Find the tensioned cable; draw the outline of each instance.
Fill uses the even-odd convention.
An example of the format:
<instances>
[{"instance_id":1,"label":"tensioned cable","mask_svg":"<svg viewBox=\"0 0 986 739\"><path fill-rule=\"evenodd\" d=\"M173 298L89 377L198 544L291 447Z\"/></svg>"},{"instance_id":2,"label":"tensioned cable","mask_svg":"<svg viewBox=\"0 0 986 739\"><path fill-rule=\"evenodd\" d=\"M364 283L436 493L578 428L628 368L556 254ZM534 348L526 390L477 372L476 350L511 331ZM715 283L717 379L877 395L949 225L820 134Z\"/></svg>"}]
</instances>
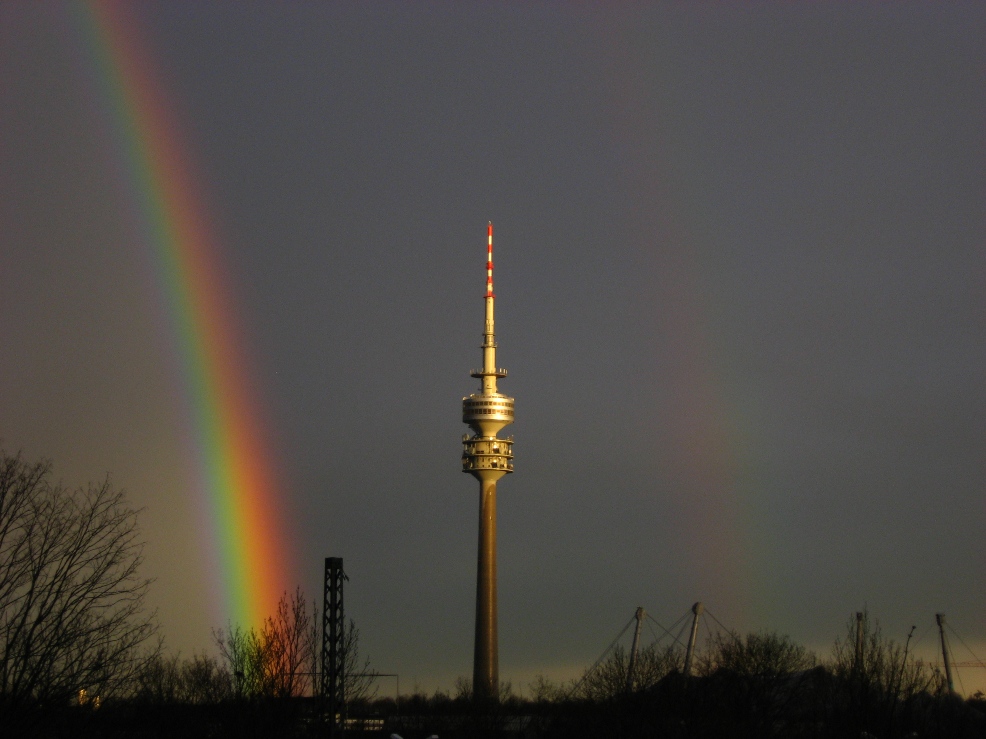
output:
<instances>
[{"instance_id":1,"label":"tensioned cable","mask_svg":"<svg viewBox=\"0 0 986 739\"><path fill-rule=\"evenodd\" d=\"M678 633L678 640L680 644L686 633L689 630L690 626L687 619L684 618L679 620L682 621L682 625ZM688 611L685 615L687 616Z\"/></svg>"},{"instance_id":2,"label":"tensioned cable","mask_svg":"<svg viewBox=\"0 0 986 739\"><path fill-rule=\"evenodd\" d=\"M588 671L583 675L582 679L571 688L565 695L566 699L573 695L596 669L614 647L630 626L636 619L636 613L622 629Z\"/></svg>"},{"instance_id":3,"label":"tensioned cable","mask_svg":"<svg viewBox=\"0 0 986 739\"><path fill-rule=\"evenodd\" d=\"M670 637L681 646L685 646L680 640L680 639L673 634L667 629L666 629L648 614L646 614L646 618L654 622L665 634ZM672 629L680 623L686 618L688 611L672 625Z\"/></svg>"},{"instance_id":4,"label":"tensioned cable","mask_svg":"<svg viewBox=\"0 0 986 739\"><path fill-rule=\"evenodd\" d=\"M687 612L674 623L673 623L669 629L663 629L666 635L671 636L674 642L676 642L679 646L683 646L682 636L688 628L687 617ZM682 624L676 636L671 631L680 624ZM658 641L663 638L662 636Z\"/></svg>"},{"instance_id":5,"label":"tensioned cable","mask_svg":"<svg viewBox=\"0 0 986 739\"><path fill-rule=\"evenodd\" d=\"M960 691L962 695L967 695L962 678L961 674L961 670L955 668L955 674L958 679L960 687Z\"/></svg>"},{"instance_id":6,"label":"tensioned cable","mask_svg":"<svg viewBox=\"0 0 986 739\"><path fill-rule=\"evenodd\" d=\"M986 663L975 654L956 631L952 628L951 624L946 621L946 625L949 631L952 632L973 658L980 666L986 668Z\"/></svg>"},{"instance_id":7,"label":"tensioned cable","mask_svg":"<svg viewBox=\"0 0 986 739\"><path fill-rule=\"evenodd\" d=\"M719 630L714 630L709 622L709 620L703 612L701 617L702 623L706 631L709 636L706 638L711 638L714 633L719 633Z\"/></svg>"},{"instance_id":8,"label":"tensioned cable","mask_svg":"<svg viewBox=\"0 0 986 739\"><path fill-rule=\"evenodd\" d=\"M660 643L662 637L658 637L657 633L654 630L651 624L647 623L647 627L649 632L653 639L652 644L656 645Z\"/></svg>"},{"instance_id":9,"label":"tensioned cable","mask_svg":"<svg viewBox=\"0 0 986 739\"><path fill-rule=\"evenodd\" d=\"M706 615L713 619L718 626L724 631L728 634L733 634L734 632L721 623L706 607L702 615Z\"/></svg>"}]
</instances>

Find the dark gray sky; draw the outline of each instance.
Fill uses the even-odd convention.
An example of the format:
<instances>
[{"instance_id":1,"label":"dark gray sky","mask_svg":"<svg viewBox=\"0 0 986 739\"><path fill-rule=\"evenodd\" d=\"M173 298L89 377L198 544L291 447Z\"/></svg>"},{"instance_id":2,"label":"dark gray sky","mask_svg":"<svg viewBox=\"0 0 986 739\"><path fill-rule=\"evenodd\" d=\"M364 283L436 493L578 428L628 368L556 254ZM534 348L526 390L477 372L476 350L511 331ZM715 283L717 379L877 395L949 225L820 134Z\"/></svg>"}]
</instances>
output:
<instances>
[{"instance_id":1,"label":"dark gray sky","mask_svg":"<svg viewBox=\"0 0 986 739\"><path fill-rule=\"evenodd\" d=\"M460 399L477 385L467 374L480 360L486 221L496 224L498 362L511 372L500 388L517 399L516 472L499 486L501 676L522 688L536 672L567 677L593 661L640 604L667 626L699 599L728 627L777 630L826 653L852 612L865 606L899 639L916 623L920 649L934 650L933 613L944 612L969 645L986 652L983 474L986 469L986 6L980 3L144 3L135 14L147 52L172 100L231 281L300 564L293 578L318 598L323 556L343 556L350 576L346 601L375 667L429 690L471 672L478 485L460 472ZM16 1L0 4L0 432L6 450L53 458L57 476L72 484L109 475L145 509L146 569L169 644L187 654L208 648L214 620L188 479L187 426L158 290L132 226L70 5Z\"/></svg>"}]
</instances>

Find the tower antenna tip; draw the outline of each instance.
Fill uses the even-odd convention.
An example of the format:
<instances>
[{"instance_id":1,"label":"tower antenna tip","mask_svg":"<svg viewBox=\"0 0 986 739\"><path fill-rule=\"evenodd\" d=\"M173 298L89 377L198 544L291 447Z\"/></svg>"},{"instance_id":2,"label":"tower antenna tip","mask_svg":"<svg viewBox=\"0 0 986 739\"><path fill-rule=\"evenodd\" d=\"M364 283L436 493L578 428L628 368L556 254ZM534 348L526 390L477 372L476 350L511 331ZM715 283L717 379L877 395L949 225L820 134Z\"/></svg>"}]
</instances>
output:
<instances>
[{"instance_id":1,"label":"tower antenna tip","mask_svg":"<svg viewBox=\"0 0 986 739\"><path fill-rule=\"evenodd\" d=\"M489 221L488 228L488 243L487 266L487 288L486 297L491 298L495 297L493 291L493 230L492 221Z\"/></svg>"}]
</instances>

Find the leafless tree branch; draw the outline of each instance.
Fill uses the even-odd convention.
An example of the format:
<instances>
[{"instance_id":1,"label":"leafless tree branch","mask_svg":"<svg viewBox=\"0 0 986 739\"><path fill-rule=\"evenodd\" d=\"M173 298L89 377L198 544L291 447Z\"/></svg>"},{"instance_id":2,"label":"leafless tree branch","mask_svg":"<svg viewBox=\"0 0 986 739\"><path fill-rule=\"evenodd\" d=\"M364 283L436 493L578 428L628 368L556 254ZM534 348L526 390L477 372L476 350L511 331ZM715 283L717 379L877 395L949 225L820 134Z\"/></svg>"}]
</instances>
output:
<instances>
[{"instance_id":1,"label":"leafless tree branch","mask_svg":"<svg viewBox=\"0 0 986 739\"><path fill-rule=\"evenodd\" d=\"M112 488L108 482L72 490L50 483L51 463L43 461L32 464L0 452L0 701L9 705L66 701L83 688L93 695L107 696L129 690L129 680L148 654L138 650L155 631L153 616L145 611L144 600L150 582L138 575L143 556L136 511L128 505L125 494Z\"/></svg>"}]
</instances>

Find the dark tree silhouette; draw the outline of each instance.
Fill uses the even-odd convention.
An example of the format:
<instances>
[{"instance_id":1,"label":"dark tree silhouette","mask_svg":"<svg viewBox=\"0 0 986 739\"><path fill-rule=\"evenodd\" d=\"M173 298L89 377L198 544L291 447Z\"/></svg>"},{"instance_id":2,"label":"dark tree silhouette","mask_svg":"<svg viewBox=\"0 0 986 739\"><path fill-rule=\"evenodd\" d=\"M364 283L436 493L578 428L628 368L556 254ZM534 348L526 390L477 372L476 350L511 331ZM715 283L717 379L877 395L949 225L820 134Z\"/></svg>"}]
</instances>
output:
<instances>
[{"instance_id":1,"label":"dark tree silhouette","mask_svg":"<svg viewBox=\"0 0 986 739\"><path fill-rule=\"evenodd\" d=\"M771 632L751 633L744 636L730 632L719 632L709 638L706 651L698 661L698 674L703 682L694 721L698 726L713 716L713 723L728 721L733 727L733 736L770 737L783 734L785 724L805 722L803 713L810 708L810 700L818 680L822 678L824 670L816 670L817 660L814 654L788 637Z\"/></svg>"},{"instance_id":2,"label":"dark tree silhouette","mask_svg":"<svg viewBox=\"0 0 986 739\"><path fill-rule=\"evenodd\" d=\"M233 698L233 679L227 668L215 657L198 654L183 660L176 654L169 656L159 653L148 660L136 678L133 694L134 701L140 705L167 705L180 704L203 705L216 705Z\"/></svg>"},{"instance_id":3,"label":"dark tree silhouette","mask_svg":"<svg viewBox=\"0 0 986 739\"><path fill-rule=\"evenodd\" d=\"M628 675L631 655L621 646L617 646L605 661L586 671L570 693L572 697L599 701L613 698L627 692ZM680 672L684 662L684 656L681 650L674 647L661 647L655 643L640 648L634 669L633 684L634 690L642 691L650 689L672 672Z\"/></svg>"},{"instance_id":4,"label":"dark tree silhouette","mask_svg":"<svg viewBox=\"0 0 986 739\"><path fill-rule=\"evenodd\" d=\"M0 451L0 710L16 711L33 707L60 707L85 694L90 701L127 692L133 677L149 653L140 649L157 628L143 605L149 582L138 575L143 556L136 511L129 506L124 493L113 489L108 482L71 490L50 482L51 462L29 463Z\"/></svg>"},{"instance_id":5,"label":"dark tree silhouette","mask_svg":"<svg viewBox=\"0 0 986 739\"><path fill-rule=\"evenodd\" d=\"M317 690L320 649L319 613L316 607L309 607L306 597L299 587L291 597L286 593L280 598L275 615L267 618L259 630L232 626L214 631L214 640L225 663L225 669L232 676L234 693L237 697L258 698L281 698L313 695ZM359 644L359 631L350 619L344 642L347 701L357 701L372 698L374 677L370 669L369 658L360 663Z\"/></svg>"},{"instance_id":6,"label":"dark tree silhouette","mask_svg":"<svg viewBox=\"0 0 986 739\"><path fill-rule=\"evenodd\" d=\"M841 709L838 717L854 731L865 731L875 734L893 735L903 720L909 721L914 710L920 707L920 698L927 695L942 696L946 689L944 677L936 666L915 658L906 641L902 644L885 636L878 621L864 611L859 624L853 617L847 620L845 638L837 641L833 649L831 671L835 678L836 694L829 703Z\"/></svg>"}]
</instances>

